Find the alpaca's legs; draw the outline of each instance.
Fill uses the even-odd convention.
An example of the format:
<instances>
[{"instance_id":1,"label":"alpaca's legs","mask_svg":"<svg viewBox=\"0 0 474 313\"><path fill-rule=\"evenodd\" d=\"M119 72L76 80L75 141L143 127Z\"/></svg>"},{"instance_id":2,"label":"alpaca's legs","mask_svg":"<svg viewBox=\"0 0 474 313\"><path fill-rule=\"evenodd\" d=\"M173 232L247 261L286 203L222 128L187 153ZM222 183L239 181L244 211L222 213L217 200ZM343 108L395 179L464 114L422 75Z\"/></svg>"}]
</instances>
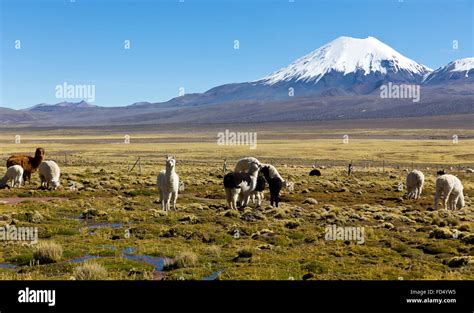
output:
<instances>
[{"instance_id":1,"label":"alpaca's legs","mask_svg":"<svg viewBox=\"0 0 474 313\"><path fill-rule=\"evenodd\" d=\"M243 196L241 191L239 191L238 196L236 201L236 205L240 206L242 204L243 200Z\"/></svg>"},{"instance_id":2,"label":"alpaca's legs","mask_svg":"<svg viewBox=\"0 0 474 313\"><path fill-rule=\"evenodd\" d=\"M454 197L453 193L451 193L447 201L447 205L446 209L449 210L453 210L453 204L455 196Z\"/></svg>"},{"instance_id":3,"label":"alpaca's legs","mask_svg":"<svg viewBox=\"0 0 474 313\"><path fill-rule=\"evenodd\" d=\"M262 203L263 197L263 192L258 192L257 195L257 206L260 207Z\"/></svg>"},{"instance_id":4,"label":"alpaca's legs","mask_svg":"<svg viewBox=\"0 0 474 313\"><path fill-rule=\"evenodd\" d=\"M419 199L421 197L422 189L424 187L421 186L418 190L417 199Z\"/></svg>"},{"instance_id":5,"label":"alpaca's legs","mask_svg":"<svg viewBox=\"0 0 474 313\"><path fill-rule=\"evenodd\" d=\"M241 206L242 208L246 207L249 199L249 195L248 192L243 192L241 193L242 195L242 199Z\"/></svg>"},{"instance_id":6,"label":"alpaca's legs","mask_svg":"<svg viewBox=\"0 0 474 313\"><path fill-rule=\"evenodd\" d=\"M231 208L233 209L237 209L237 201L239 196L240 190L241 189L232 189L232 194L231 198L232 196L231 204L232 202Z\"/></svg>"},{"instance_id":7,"label":"alpaca's legs","mask_svg":"<svg viewBox=\"0 0 474 313\"><path fill-rule=\"evenodd\" d=\"M231 189L227 188L225 189L226 195L226 200L228 209L232 209L232 198Z\"/></svg>"},{"instance_id":8,"label":"alpaca's legs","mask_svg":"<svg viewBox=\"0 0 474 313\"><path fill-rule=\"evenodd\" d=\"M238 199L237 201L241 203L243 202L243 193L241 192L239 192Z\"/></svg>"},{"instance_id":9,"label":"alpaca's legs","mask_svg":"<svg viewBox=\"0 0 474 313\"><path fill-rule=\"evenodd\" d=\"M458 209L457 204L460 200L461 196L461 194L458 194L455 199L454 204L453 210L457 210Z\"/></svg>"},{"instance_id":10,"label":"alpaca's legs","mask_svg":"<svg viewBox=\"0 0 474 313\"><path fill-rule=\"evenodd\" d=\"M169 197L168 193L164 193L163 191L162 207L162 210L167 211L168 211L169 205L168 206L169 201Z\"/></svg>"},{"instance_id":11,"label":"alpaca's legs","mask_svg":"<svg viewBox=\"0 0 474 313\"><path fill-rule=\"evenodd\" d=\"M443 200L444 208L444 209L448 210L446 209L449 209L449 199L451 195L451 189L445 196Z\"/></svg>"},{"instance_id":12,"label":"alpaca's legs","mask_svg":"<svg viewBox=\"0 0 474 313\"><path fill-rule=\"evenodd\" d=\"M459 193L452 191L448 200L449 209L451 210L455 210L456 209L456 205L459 197Z\"/></svg>"},{"instance_id":13,"label":"alpaca's legs","mask_svg":"<svg viewBox=\"0 0 474 313\"><path fill-rule=\"evenodd\" d=\"M178 192L172 192L171 199L172 205L172 209L175 210L176 210L176 203L178 195Z\"/></svg>"},{"instance_id":14,"label":"alpaca's legs","mask_svg":"<svg viewBox=\"0 0 474 313\"><path fill-rule=\"evenodd\" d=\"M170 203L171 197L171 193L167 193L166 196L166 205L167 211L170 211L171 210Z\"/></svg>"},{"instance_id":15,"label":"alpaca's legs","mask_svg":"<svg viewBox=\"0 0 474 313\"><path fill-rule=\"evenodd\" d=\"M238 202L240 207L242 205L240 204L244 201L243 200L239 201L239 198L240 190L235 190L233 196L233 202L232 200L233 205L233 209L237 210L238 208L238 204L237 206Z\"/></svg>"}]
</instances>

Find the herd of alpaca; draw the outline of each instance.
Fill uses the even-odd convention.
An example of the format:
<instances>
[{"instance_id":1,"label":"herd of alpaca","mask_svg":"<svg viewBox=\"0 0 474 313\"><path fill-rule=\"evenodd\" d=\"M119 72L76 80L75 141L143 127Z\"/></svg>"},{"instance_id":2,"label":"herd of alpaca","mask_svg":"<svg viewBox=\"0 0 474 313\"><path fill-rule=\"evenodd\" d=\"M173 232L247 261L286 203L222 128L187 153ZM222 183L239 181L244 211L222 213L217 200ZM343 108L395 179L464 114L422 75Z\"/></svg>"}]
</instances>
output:
<instances>
[{"instance_id":1,"label":"herd of alpaca","mask_svg":"<svg viewBox=\"0 0 474 313\"><path fill-rule=\"evenodd\" d=\"M270 205L278 207L282 188L287 188L290 192L294 190L294 184L282 178L275 166L262 163L254 157L247 157L239 160L236 165L234 171L226 174L223 181L228 209L245 208L251 201L258 206L262 205L264 189L268 183L270 194ZM0 189L20 187L22 183L31 182L31 174L39 171L42 189L57 189L60 185L60 168L56 162L49 160L44 160L45 154L44 149L37 148L34 156L20 155L11 155L7 161L7 170L4 176L0 180ZM179 191L184 191L184 183L180 181L179 177L176 172L176 157L167 155L165 164L166 168L160 172L157 178L157 187L160 197L161 206L164 211L176 210L176 204ZM437 171L437 177L435 185L435 199L434 208L437 209L439 201L443 197L443 207L449 210L460 209L464 207L465 203L462 183L455 175L447 174L443 171ZM425 181L425 175L420 170L413 170L406 176L407 199L418 200L422 193ZM321 171L313 169L309 176L321 176ZM472 170L466 172L470 174Z\"/></svg>"},{"instance_id":2,"label":"herd of alpaca","mask_svg":"<svg viewBox=\"0 0 474 313\"><path fill-rule=\"evenodd\" d=\"M465 203L464 201L463 186L459 178L451 174L447 174L443 171L438 171L435 186L436 191L434 205L435 211L438 207L438 204L441 197L444 199L443 204L444 208L449 210L460 209L464 207ZM407 193L407 198L416 200L420 198L424 185L424 174L418 170L413 170L408 174L406 179Z\"/></svg>"},{"instance_id":3,"label":"herd of alpaca","mask_svg":"<svg viewBox=\"0 0 474 313\"><path fill-rule=\"evenodd\" d=\"M270 192L270 204L278 207L281 188L286 187L290 191L294 191L294 184L282 178L277 169L272 164L263 164L257 159L253 157L247 157L239 160L235 167L234 172L228 173L224 178L224 185L226 192L226 198L229 208L236 209L237 198L238 199L241 207L245 207L249 202L249 197L252 196L253 203L255 203L254 197L257 197L257 205L260 206L263 199L263 191L265 187L265 182L268 183ZM259 173L263 174L263 177L259 176Z\"/></svg>"},{"instance_id":4,"label":"herd of alpaca","mask_svg":"<svg viewBox=\"0 0 474 313\"><path fill-rule=\"evenodd\" d=\"M31 184L31 175L37 171L39 171L39 175L41 180L41 188L50 189L57 189L60 185L60 169L56 162L49 160L44 160L45 152L43 148L37 148L34 157L26 155L13 155L9 157L6 164L7 170L4 176L0 181L0 189L15 187L19 188L23 182ZM11 187L7 184L11 182Z\"/></svg>"},{"instance_id":5,"label":"herd of alpaca","mask_svg":"<svg viewBox=\"0 0 474 313\"><path fill-rule=\"evenodd\" d=\"M26 183L27 180L30 184L31 178L31 174L35 173L44 159L45 153L43 148L37 148L35 152L35 157L24 155L13 155L8 158L6 166L8 168L15 165L18 165L22 167L24 171L23 175L23 179Z\"/></svg>"}]
</instances>

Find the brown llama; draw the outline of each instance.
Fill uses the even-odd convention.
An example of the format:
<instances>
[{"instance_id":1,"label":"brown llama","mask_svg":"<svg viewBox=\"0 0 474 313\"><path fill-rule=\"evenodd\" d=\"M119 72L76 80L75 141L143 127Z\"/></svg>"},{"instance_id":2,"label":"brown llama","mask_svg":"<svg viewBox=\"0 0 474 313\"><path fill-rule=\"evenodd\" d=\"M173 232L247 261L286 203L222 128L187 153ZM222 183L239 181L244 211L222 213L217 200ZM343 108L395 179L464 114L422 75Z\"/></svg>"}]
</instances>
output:
<instances>
[{"instance_id":1,"label":"brown llama","mask_svg":"<svg viewBox=\"0 0 474 313\"><path fill-rule=\"evenodd\" d=\"M25 155L13 155L9 157L6 164L7 168L14 165L20 165L24 169L23 180L26 183L27 180L31 184L31 174L36 172L39 166L44 160L45 153L43 148L37 148L34 157L29 156Z\"/></svg>"}]
</instances>

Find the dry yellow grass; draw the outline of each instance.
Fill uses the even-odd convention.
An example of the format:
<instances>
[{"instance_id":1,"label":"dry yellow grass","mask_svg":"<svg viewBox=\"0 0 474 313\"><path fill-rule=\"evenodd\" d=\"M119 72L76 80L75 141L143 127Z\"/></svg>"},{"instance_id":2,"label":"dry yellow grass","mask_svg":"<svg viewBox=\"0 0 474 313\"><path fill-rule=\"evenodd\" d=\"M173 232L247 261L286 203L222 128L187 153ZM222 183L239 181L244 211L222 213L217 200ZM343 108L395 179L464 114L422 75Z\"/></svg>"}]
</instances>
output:
<instances>
[{"instance_id":1,"label":"dry yellow grass","mask_svg":"<svg viewBox=\"0 0 474 313\"><path fill-rule=\"evenodd\" d=\"M60 243L64 250L63 261L89 255L98 256L110 279L149 279L157 268L155 257L175 258L183 251L193 251L192 256L182 257L184 266L170 268L166 273L168 279L199 279L219 270L223 271L221 279L299 279L306 273L313 273L316 279L474 279L474 271L471 264L452 269L447 262L453 258L472 254L474 177L464 171L463 167L474 165L474 141L465 136L473 136L472 131L432 130L352 131L349 144L342 144L342 135L348 131L333 131L326 137L324 132L307 130L301 132L287 129L283 131L261 131L257 149L251 150L246 146L217 146L215 132L181 133L133 133L130 144L123 144L123 134L78 130L22 132L22 144L12 144L15 132L0 132L0 162L12 153L22 152L32 154L37 146L45 147L47 159L55 159L61 167L63 189L55 191L38 191L39 179L35 174L31 186L8 190L0 190L0 213L0 226L15 221L18 225L39 227L39 237ZM283 176L295 183L295 192L283 191L280 208L270 208L266 200L262 207L232 213L226 209L222 184L222 162L225 157L231 170L239 157L254 155L263 162L275 164ZM26 266L33 257L32 248L15 243L0 242L0 261L17 265L22 270L0 267L1 278L8 279L70 279L77 266L60 262L40 266ZM432 211L436 168L444 168L460 177L465 187L466 208L455 212ZM187 187L179 194L177 211L163 214L157 201L156 176L164 167L164 157L168 154L177 155L177 172ZM404 181L406 174L402 169L422 168L426 176L426 185L420 201L400 200L404 192L396 192L396 185ZM358 244L324 240L325 226L332 225L365 227L365 244ZM321 177L308 177L315 159L323 167ZM135 162L141 156L142 172L126 170ZM346 165L353 159L356 173L347 178ZM452 238L435 238L440 230L460 235ZM44 218L35 223L27 217L37 210ZM452 143L449 135L454 132L463 135L457 144ZM135 248L129 258L123 257L122 252L129 247ZM92 218L88 223L78 218L85 211ZM306 198L316 199L318 204L303 204ZM17 197L25 202L8 203Z\"/></svg>"}]
</instances>

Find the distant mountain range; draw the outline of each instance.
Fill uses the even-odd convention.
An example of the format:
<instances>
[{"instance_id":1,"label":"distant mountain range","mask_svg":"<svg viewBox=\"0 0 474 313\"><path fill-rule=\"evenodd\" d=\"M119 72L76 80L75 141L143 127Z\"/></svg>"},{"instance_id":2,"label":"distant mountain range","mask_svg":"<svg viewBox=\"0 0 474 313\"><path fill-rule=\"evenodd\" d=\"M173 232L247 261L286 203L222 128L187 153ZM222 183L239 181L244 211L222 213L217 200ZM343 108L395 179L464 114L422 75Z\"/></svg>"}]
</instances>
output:
<instances>
[{"instance_id":1,"label":"distant mountain range","mask_svg":"<svg viewBox=\"0 0 474 313\"><path fill-rule=\"evenodd\" d=\"M48 112L61 110L66 111L70 111L75 109L94 108L98 106L90 104L85 101L81 101L76 103L64 101L56 104L50 104L42 103L34 106L30 108L26 109L26 111L35 112Z\"/></svg>"},{"instance_id":2,"label":"distant mountain range","mask_svg":"<svg viewBox=\"0 0 474 313\"><path fill-rule=\"evenodd\" d=\"M25 110L0 109L0 123L11 125L17 124L70 126L169 123L214 123L321 120L435 116L474 113L474 58L455 60L435 71L404 56L372 36L364 39L340 37L298 59L289 65L256 81L221 85L202 93L188 94L160 103L138 102L125 107L99 107L83 101L77 103L63 102L56 104L40 104ZM381 98L380 87L396 85L420 86L420 100L415 103L412 98L395 97Z\"/></svg>"}]
</instances>

